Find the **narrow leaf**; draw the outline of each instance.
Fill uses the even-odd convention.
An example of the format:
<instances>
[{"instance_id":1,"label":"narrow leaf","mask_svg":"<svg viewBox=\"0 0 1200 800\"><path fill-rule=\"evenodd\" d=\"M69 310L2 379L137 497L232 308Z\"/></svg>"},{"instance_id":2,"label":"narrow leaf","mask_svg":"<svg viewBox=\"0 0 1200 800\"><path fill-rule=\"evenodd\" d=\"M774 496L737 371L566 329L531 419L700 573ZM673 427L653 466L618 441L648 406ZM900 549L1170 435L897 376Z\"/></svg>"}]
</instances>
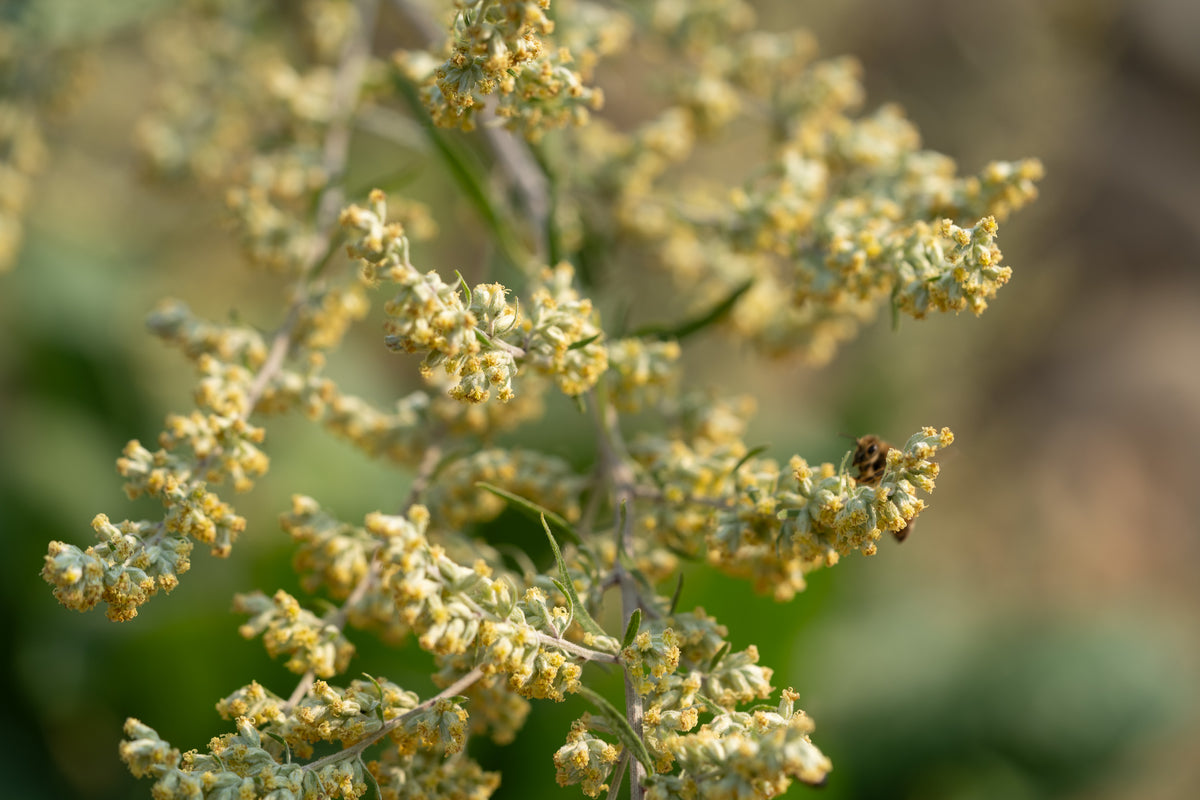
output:
<instances>
[{"instance_id":1,"label":"narrow leaf","mask_svg":"<svg viewBox=\"0 0 1200 800\"><path fill-rule=\"evenodd\" d=\"M364 672L363 674L374 686L379 696L380 704L376 707L375 714L381 722L385 722L383 710L384 704L384 691L378 680L374 676Z\"/></svg>"},{"instance_id":2,"label":"narrow leaf","mask_svg":"<svg viewBox=\"0 0 1200 800\"><path fill-rule=\"evenodd\" d=\"M750 289L754 281L750 279L734 288L730 294L707 310L672 327L656 326L648 326L636 330L633 335L659 339L672 339L681 340L718 322L728 314L740 297Z\"/></svg>"},{"instance_id":3,"label":"narrow leaf","mask_svg":"<svg viewBox=\"0 0 1200 800\"><path fill-rule=\"evenodd\" d=\"M681 571L678 576L677 585L671 598L670 604L668 608L668 615L674 615L680 599L684 583L684 576Z\"/></svg>"},{"instance_id":4,"label":"narrow leaf","mask_svg":"<svg viewBox=\"0 0 1200 800\"><path fill-rule=\"evenodd\" d=\"M591 702L610 726L617 737L621 742L646 768L649 774L655 774L655 767L651 756L643 740L633 729L626 717L611 704L608 700L587 686L582 686L578 692Z\"/></svg>"},{"instance_id":5,"label":"narrow leaf","mask_svg":"<svg viewBox=\"0 0 1200 800\"><path fill-rule=\"evenodd\" d=\"M580 542L580 537L571 524L564 518L552 511L534 502L487 482L477 482L475 485L486 490L505 500L510 507L535 521L543 518L558 534L577 544Z\"/></svg>"},{"instance_id":6,"label":"narrow leaf","mask_svg":"<svg viewBox=\"0 0 1200 800\"><path fill-rule=\"evenodd\" d=\"M357 760L362 767L362 772L369 780L371 788L373 788L375 797L382 799L383 797L381 788L377 780L360 755Z\"/></svg>"},{"instance_id":7,"label":"narrow leaf","mask_svg":"<svg viewBox=\"0 0 1200 800\"><path fill-rule=\"evenodd\" d=\"M286 748L290 747L286 739L285 739L280 735L273 732L264 730L259 732L262 734L270 738Z\"/></svg>"},{"instance_id":8,"label":"narrow leaf","mask_svg":"<svg viewBox=\"0 0 1200 800\"><path fill-rule=\"evenodd\" d=\"M551 579L553 584L566 598L568 609L568 617L563 627L563 631L567 630L574 619L575 609L575 603L572 591L561 581L557 579Z\"/></svg>"},{"instance_id":9,"label":"narrow leaf","mask_svg":"<svg viewBox=\"0 0 1200 800\"><path fill-rule=\"evenodd\" d=\"M710 673L714 671L720 663L731 650L731 644L726 641L713 657L710 663L707 671Z\"/></svg>"},{"instance_id":10,"label":"narrow leaf","mask_svg":"<svg viewBox=\"0 0 1200 800\"><path fill-rule=\"evenodd\" d=\"M588 613L584 605L577 594L560 549L544 516L541 521L551 546L559 571L561 579L560 591L564 592L574 607L577 623L587 632L600 637L608 638L608 634L604 630Z\"/></svg>"},{"instance_id":11,"label":"narrow leaf","mask_svg":"<svg viewBox=\"0 0 1200 800\"><path fill-rule=\"evenodd\" d=\"M459 282L466 297L466 304L468 308L471 306L473 299L472 291L460 271L455 270L455 273L458 278Z\"/></svg>"},{"instance_id":12,"label":"narrow leaf","mask_svg":"<svg viewBox=\"0 0 1200 800\"><path fill-rule=\"evenodd\" d=\"M600 338L601 332L585 339L579 340L568 346L568 351L573 350L581 349L585 347Z\"/></svg>"},{"instance_id":13,"label":"narrow leaf","mask_svg":"<svg viewBox=\"0 0 1200 800\"><path fill-rule=\"evenodd\" d=\"M768 449L768 445L760 445L747 452L737 463L731 473L735 473L750 460L756 456L764 452Z\"/></svg>"},{"instance_id":14,"label":"narrow leaf","mask_svg":"<svg viewBox=\"0 0 1200 800\"><path fill-rule=\"evenodd\" d=\"M640 608L635 608L629 619L622 643L622 649L630 646L633 642L639 631L642 618L642 612Z\"/></svg>"}]
</instances>

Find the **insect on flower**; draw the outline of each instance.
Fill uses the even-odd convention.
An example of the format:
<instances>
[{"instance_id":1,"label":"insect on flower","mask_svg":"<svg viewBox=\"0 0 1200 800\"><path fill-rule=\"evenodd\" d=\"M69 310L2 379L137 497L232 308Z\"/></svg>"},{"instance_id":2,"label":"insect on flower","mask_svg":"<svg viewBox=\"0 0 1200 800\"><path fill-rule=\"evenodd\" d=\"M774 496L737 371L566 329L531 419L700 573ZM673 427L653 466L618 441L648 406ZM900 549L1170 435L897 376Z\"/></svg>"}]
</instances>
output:
<instances>
[{"instance_id":1,"label":"insect on flower","mask_svg":"<svg viewBox=\"0 0 1200 800\"><path fill-rule=\"evenodd\" d=\"M852 457L852 465L858 468L858 483L869 486L876 486L880 483L886 467L887 455L892 446L878 436L867 435L856 439L856 448ZM907 522L903 528L892 533L898 542L903 542L911 532L916 520Z\"/></svg>"}]
</instances>

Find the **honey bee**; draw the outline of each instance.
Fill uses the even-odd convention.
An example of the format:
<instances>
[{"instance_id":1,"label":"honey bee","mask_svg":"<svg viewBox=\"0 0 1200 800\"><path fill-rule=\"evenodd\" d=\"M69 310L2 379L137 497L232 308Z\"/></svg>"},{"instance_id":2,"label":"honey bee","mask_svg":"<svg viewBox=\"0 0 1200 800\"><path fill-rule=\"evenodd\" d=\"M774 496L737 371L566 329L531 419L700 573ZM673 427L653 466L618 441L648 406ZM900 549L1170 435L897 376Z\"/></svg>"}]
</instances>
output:
<instances>
[{"instance_id":1,"label":"honey bee","mask_svg":"<svg viewBox=\"0 0 1200 800\"><path fill-rule=\"evenodd\" d=\"M875 435L867 435L856 439L856 448L852 457L852 465L858 468L858 483L869 486L876 486L880 483L886 467L887 455L891 445ZM892 532L898 542L903 542L912 531L916 521L908 521L904 528Z\"/></svg>"}]
</instances>

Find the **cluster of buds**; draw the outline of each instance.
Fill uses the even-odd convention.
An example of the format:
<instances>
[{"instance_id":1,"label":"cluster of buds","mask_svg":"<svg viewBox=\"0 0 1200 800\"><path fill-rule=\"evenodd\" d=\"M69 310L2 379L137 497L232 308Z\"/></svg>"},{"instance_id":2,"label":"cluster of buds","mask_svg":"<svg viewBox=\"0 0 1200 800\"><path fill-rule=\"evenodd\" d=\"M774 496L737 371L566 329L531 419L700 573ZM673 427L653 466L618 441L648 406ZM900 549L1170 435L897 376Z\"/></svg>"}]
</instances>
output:
<instances>
[{"instance_id":1,"label":"cluster of buds","mask_svg":"<svg viewBox=\"0 0 1200 800\"><path fill-rule=\"evenodd\" d=\"M604 98L600 90L588 85L591 65L600 57L619 49L627 37L628 27L621 15L602 12L598 7L588 7L591 22L570 27L561 44L554 41L555 24L546 13L550 0L478 0L460 3L452 27L451 52L445 61L437 66L422 53L398 53L396 63L409 79L424 84L423 100L436 125L473 129L475 116L487 96L496 96L496 114L533 141L547 130L586 122L589 111L599 108Z\"/></svg>"},{"instance_id":2,"label":"cluster of buds","mask_svg":"<svg viewBox=\"0 0 1200 800\"><path fill-rule=\"evenodd\" d=\"M171 800L202 796L215 798L270 797L288 800L316 797L362 798L371 785L399 787L410 781L477 792L463 796L488 796L498 783L498 776L486 773L462 754L466 739L467 712L453 698L441 697L420 704L416 695L384 679L355 680L344 691L317 680L307 697L290 706L255 683L222 700L217 706L223 717L235 720L236 732L213 739L205 756L193 751L182 755L152 729L133 718L127 721L120 755L134 775L155 778L154 796ZM379 762L363 763L358 746L385 737L393 744ZM292 755L311 759L315 742L337 742L347 748L341 753L304 764L293 762Z\"/></svg>"},{"instance_id":3,"label":"cluster of buds","mask_svg":"<svg viewBox=\"0 0 1200 800\"><path fill-rule=\"evenodd\" d=\"M821 782L830 764L808 738L812 723L793 707L797 694L786 689L775 712L739 713L736 706L772 696L771 669L759 666L756 647L732 653L724 628L700 609L657 620L633 636L620 653L635 692L641 695L644 711L641 736L647 766L654 773L646 785L647 796L678 797L760 797L746 791L752 785L774 788L764 796L780 794L794 778L813 783ZM626 744L612 718L587 714L575 722L565 744L554 754L559 784L580 784L585 794L595 797L604 790L619 750L606 738L614 736ZM753 756L757 772L742 772L727 759L744 746ZM700 728L700 714L712 715Z\"/></svg>"},{"instance_id":4,"label":"cluster of buds","mask_svg":"<svg viewBox=\"0 0 1200 800\"><path fill-rule=\"evenodd\" d=\"M146 495L159 499L167 509L162 522L126 520L114 526L105 514L97 515L91 524L101 542L84 550L64 542L51 542L41 576L55 587L55 595L65 606L84 612L104 600L111 620L128 620L137 615L137 609L160 589L168 592L178 584L178 577L190 567L189 557L194 541L208 545L215 556L226 557L246 521L206 486L229 479L237 490L246 490L267 468L267 457L257 448L264 431L246 423L244 417L196 412L188 416L171 415L160 439L161 449L152 452L135 440L129 442L117 464L119 473L126 478L125 491L131 499Z\"/></svg>"},{"instance_id":5,"label":"cluster of buds","mask_svg":"<svg viewBox=\"0 0 1200 800\"><path fill-rule=\"evenodd\" d=\"M413 4L308 0L243 8L200 1L150 37L167 79L160 110L140 130L157 165L221 184L248 260L289 278L287 317L275 334L196 319L180 302L159 307L149 327L191 359L198 372L194 413L170 415L155 451L131 441L118 463L129 497L157 497L167 509L161 521L92 521L100 542L86 550L52 542L42 573L64 605L81 610L106 602L112 619L130 619L151 595L174 588L197 541L224 557L246 524L209 486L248 490L269 465L251 415L298 410L365 452L417 469L403 515L370 513L361 527L345 524L300 495L283 519L304 589L343 603L320 617L287 592L238 596L241 630L304 677L288 701L251 682L217 706L235 730L211 740L208 754L181 753L144 724L129 719L120 755L135 775L151 777L157 798L488 797L499 781L464 755L469 734L509 743L524 723L532 701L582 695L598 709L576 721L554 758L558 781L598 797L628 769L634 799L777 797L794 781L820 785L832 767L808 737L814 727L787 688L776 705L739 709L777 694L755 644L734 651L725 628L699 609L681 614L656 588L688 557L700 558L785 602L804 588L806 574L854 552L872 555L883 532L906 533L939 474L935 455L954 440L950 430L927 428L860 469L762 458L744 442L753 402L678 394L681 338L721 321L765 351L823 361L884 305L918 319L934 311L981 311L1011 275L996 244L996 221L1035 198L1042 167L1036 160L992 163L976 176L959 177L952 159L923 150L917 129L892 105L864 116L861 70L853 59L820 60L807 33L758 33L745 0L650 0L643 11L670 98L654 117L624 133L601 123L532 152L515 139L485 131L496 164L530 212L534 257L474 170L431 124L406 126L388 104L403 94L418 122L471 130L490 96L494 119L535 143L547 130L582 124L603 99L590 82L595 60L624 47L634 15L585 2L556 17L545 0L457 0L444 50L400 54L393 72L371 69L375 12L404 14L420 30ZM424 206L373 190L366 204L342 209L353 129L396 138L421 130L465 184L524 283L519 287L449 280L410 263L410 243L435 229ZM327 354L368 311L368 289L388 282L386 347L420 355L429 390L412 392L387 410L343 391L323 373ZM691 316L610 341L593 300L581 293L572 263L632 270L658 265L672 276ZM561 456L496 445L490 435L541 414L541 393L549 384L595 411L596 461L590 474ZM350 628L370 628L391 643L410 636L436 659L439 694L426 700L384 679L354 680L344 689L325 682L351 666ZM40 135L23 108L3 100L0 110L0 236L0 269L14 247L13 223L40 155ZM771 120L760 159L732 191L727 177L708 183L685 161L734 126L749 107ZM558 570L541 571L527 553L511 555L520 576L470 527L496 518L507 505L542 519ZM583 681L588 661L617 668L626 682L624 714ZM659 413L662 428L625 443L619 410ZM626 634L618 640L593 619L619 586ZM301 34L298 43L256 35L276 21ZM360 270L339 260L343 240ZM368 763L363 752L379 742L384 752ZM0 70L8 42L0 25Z\"/></svg>"},{"instance_id":6,"label":"cluster of buds","mask_svg":"<svg viewBox=\"0 0 1200 800\"><path fill-rule=\"evenodd\" d=\"M669 679L675 672L679 665L680 651L678 644L679 638L669 626L662 631L653 633L647 629L639 632L631 643L621 650L621 661L629 676L632 687L640 696L665 688Z\"/></svg>"},{"instance_id":7,"label":"cluster of buds","mask_svg":"<svg viewBox=\"0 0 1200 800\"><path fill-rule=\"evenodd\" d=\"M565 694L579 690L582 663L591 660L615 662L616 642L609 637L594 638L586 648L563 638L572 616L566 607L547 607L547 595L534 586L519 594L511 577L492 578L492 569L480 559L471 568L454 562L442 548L430 544L425 534L429 521L428 511L420 505L410 507L405 517L371 514L366 521L366 530L382 539L380 583L392 591L399 618L414 631L422 648L444 657L474 653L485 674L507 673L510 688L525 697L562 699Z\"/></svg>"},{"instance_id":8,"label":"cluster of buds","mask_svg":"<svg viewBox=\"0 0 1200 800\"><path fill-rule=\"evenodd\" d=\"M525 724L532 707L530 701L512 689L505 675L500 672L483 676L464 691L468 706L471 710L469 735L486 735L498 745L510 744ZM472 667L474 653L457 655L445 655L436 657L441 669L433 676L434 684L441 688L449 686Z\"/></svg>"},{"instance_id":9,"label":"cluster of buds","mask_svg":"<svg viewBox=\"0 0 1200 800\"><path fill-rule=\"evenodd\" d=\"M784 690L776 711L728 712L719 714L693 732L676 735L665 742L679 768L674 774L651 776L645 796L649 800L679 800L696 797L711 797L745 800L782 795L795 779L814 786L823 784L832 768L830 761L811 741L809 735L815 726L803 711L793 708L798 695L790 690Z\"/></svg>"},{"instance_id":10,"label":"cluster of buds","mask_svg":"<svg viewBox=\"0 0 1200 800\"><path fill-rule=\"evenodd\" d=\"M371 192L369 210L352 205L341 213L341 225L357 237L350 245L350 254L363 260L368 281L385 280L397 286L397 293L385 307L388 317L386 342L390 349L425 353L421 371L429 373L439 366L460 381L450 392L458 399L477 404L488 399L492 387L502 401L513 397L512 379L517 371L512 347L500 337L514 329L519 319L517 310L506 302L503 288L493 285L478 286L466 300L454 286L446 284L435 272L421 273L409 262L409 244L401 225L387 222L387 205L382 191ZM472 302L478 292L478 303Z\"/></svg>"},{"instance_id":11,"label":"cluster of buds","mask_svg":"<svg viewBox=\"0 0 1200 800\"><path fill-rule=\"evenodd\" d=\"M976 175L960 177L953 159L922 149L919 132L894 104L860 116L864 95L860 65L851 58L816 60L813 39L803 32L765 33L753 29L753 14L743 2L697 4L655 3L650 16L677 57L661 78L671 89L673 102L641 125L623 134L594 125L577 138L572 175L580 194L603 197L576 210L592 228L633 240L649 264L665 268L690 295L708 303L750 283L731 313L733 331L771 354L799 354L814 365L825 362L887 303L905 313L978 307L1007 277L997 252L975 232L990 217L999 220L1035 199L1043 167L1035 160L989 163ZM745 179L730 191L728 177L706 184L689 169L668 169L691 156L699 144L735 129L731 124L750 106L764 108L772 121L772 136L759 161L747 165ZM990 253L981 260L965 254L952 264L927 254L915 268L904 266L904 246L955 236L942 220L967 230ZM960 260L967 269L946 279L961 288L930 304L897 302L905 285L953 273ZM937 272L914 275L929 261Z\"/></svg>"},{"instance_id":12,"label":"cluster of buds","mask_svg":"<svg viewBox=\"0 0 1200 800\"><path fill-rule=\"evenodd\" d=\"M552 269L544 270L533 292L524 326L525 334L523 344L529 363L541 372L553 377L562 392L569 396L579 395L594 386L608 367L608 350L602 340L603 332L590 300L580 297L573 287L574 269L564 262Z\"/></svg>"},{"instance_id":13,"label":"cluster of buds","mask_svg":"<svg viewBox=\"0 0 1200 800\"><path fill-rule=\"evenodd\" d=\"M589 730L587 718L574 722L565 744L554 753L556 780L560 786L579 784L583 792L590 797L596 797L610 788L606 781L618 759L620 752L614 745L596 736Z\"/></svg>"},{"instance_id":14,"label":"cluster of buds","mask_svg":"<svg viewBox=\"0 0 1200 800\"><path fill-rule=\"evenodd\" d=\"M910 438L903 448L892 448L887 455L887 467L878 485L866 485L828 462L813 470L799 455L790 460L790 476L784 476L772 460L752 461L737 473L737 490L733 506L718 513L715 529L708 538L708 561L737 574L751 575L760 590L772 589L777 599L787 599L804 588L804 574L819 567L834 565L840 557L856 550L871 556L883 531L901 531L925 506L915 495L916 489L931 492L938 469L932 457L954 440L949 429L926 428Z\"/></svg>"},{"instance_id":15,"label":"cluster of buds","mask_svg":"<svg viewBox=\"0 0 1200 800\"><path fill-rule=\"evenodd\" d=\"M354 646L348 641L339 628L300 606L295 597L280 589L271 599L260 592L235 596L234 612L251 615L251 619L239 628L240 635L248 639L261 634L266 651L273 657L285 654L289 656L286 667L294 673L301 674L310 671L318 677L327 678L345 671L355 651Z\"/></svg>"},{"instance_id":16,"label":"cluster of buds","mask_svg":"<svg viewBox=\"0 0 1200 800\"><path fill-rule=\"evenodd\" d=\"M608 342L609 378L613 402L621 409L627 411L636 411L648 406L653 406L675 393L679 379L679 361L682 351L677 341L671 340L655 342L637 338L627 338Z\"/></svg>"},{"instance_id":17,"label":"cluster of buds","mask_svg":"<svg viewBox=\"0 0 1200 800\"><path fill-rule=\"evenodd\" d=\"M957 311L968 309L977 316L987 308L987 302L1011 277L1012 268L1000 265L1001 253L994 243L997 227L994 217L986 217L970 228L961 228L944 218L935 228L921 224L914 227L911 237L902 244L893 248L891 260L896 266L897 285L896 302L899 309L919 320L930 311Z\"/></svg>"},{"instance_id":18,"label":"cluster of buds","mask_svg":"<svg viewBox=\"0 0 1200 800\"><path fill-rule=\"evenodd\" d=\"M364 273L368 281L385 280L397 286L397 292L387 304L386 344L393 350L424 354L422 373L429 374L439 367L459 381L448 394L469 404L488 401L493 389L502 402L515 397L513 382L522 363L553 378L566 395L578 395L594 386L608 366L608 355L591 301L580 297L572 286L574 272L567 263L544 271L525 312L507 301L507 290L499 284L480 284L463 294L432 271L422 274L409 261L409 243L401 224L387 222L387 205L382 191L372 191L368 210L354 205L342 211L341 226L355 234L348 251L365 262Z\"/></svg>"}]
</instances>

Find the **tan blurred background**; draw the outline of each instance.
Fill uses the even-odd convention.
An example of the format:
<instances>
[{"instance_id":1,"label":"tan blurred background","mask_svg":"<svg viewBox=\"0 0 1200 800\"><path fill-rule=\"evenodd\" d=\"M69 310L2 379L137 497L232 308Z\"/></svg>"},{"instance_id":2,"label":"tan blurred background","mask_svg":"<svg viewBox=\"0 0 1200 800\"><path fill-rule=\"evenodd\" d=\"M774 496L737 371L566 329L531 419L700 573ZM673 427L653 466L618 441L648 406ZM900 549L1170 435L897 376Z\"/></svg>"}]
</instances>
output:
<instances>
[{"instance_id":1,"label":"tan blurred background","mask_svg":"<svg viewBox=\"0 0 1200 800\"><path fill-rule=\"evenodd\" d=\"M1200 427L1200 7L1191 0L954 2L950 0L761 3L763 26L813 28L825 54L853 53L864 62L870 106L897 100L918 124L929 147L951 154L968 173L994 158L1041 157L1048 168L1040 200L1001 226L999 242L1015 276L984 316L875 325L824 371L740 357L715 369L707 356L691 360L695 381L757 387L760 411L750 443L770 443L772 455L838 460L848 445L837 432L903 438L921 425L949 425L957 432L931 505L909 542L813 575L811 588L786 607L753 596L740 584L692 572L684 602L703 605L730 625L736 648L755 641L782 684L796 686L835 768L826 796L866 798L1190 798L1200 796L1200 524L1196 513ZM156 600L127 626L62 610L36 575L49 538L87 543L91 516L154 513L124 502L112 464L127 438L153 439L166 412L188 408L189 368L143 331L143 315L162 296L185 297L199 313L222 319L232 308L267 329L277 323L278 291L270 280L243 273L215 202L187 186L154 186L141 179L130 135L153 82L130 21L154 4L132 2L89 56L87 94L48 130L54 160L36 188L25 247L15 272L0 277L0 535L5 546L3 595L12 645L3 667L16 694L6 709L0 763L16 797L148 797L115 759L121 720L137 715L185 749L224 730L211 704L253 677L284 692L294 679L233 633L238 619L224 612L234 591L295 587L288 574L289 547L273 523L291 491L312 491L352 521L399 495L404 480L294 420L270 427L273 472L238 507L253 525L229 564L197 553L193 572L170 598ZM482 754L526 766L505 779L501 797L542 796L554 788L549 753L581 706L553 708L510 755ZM335 374L381 403L402 389L402 370L365 325ZM420 685L422 667L366 643L359 668ZM434 171L413 190L430 194L452 218L470 220L470 211L439 195ZM430 251L432 265L454 264L453 252Z\"/></svg>"}]
</instances>

